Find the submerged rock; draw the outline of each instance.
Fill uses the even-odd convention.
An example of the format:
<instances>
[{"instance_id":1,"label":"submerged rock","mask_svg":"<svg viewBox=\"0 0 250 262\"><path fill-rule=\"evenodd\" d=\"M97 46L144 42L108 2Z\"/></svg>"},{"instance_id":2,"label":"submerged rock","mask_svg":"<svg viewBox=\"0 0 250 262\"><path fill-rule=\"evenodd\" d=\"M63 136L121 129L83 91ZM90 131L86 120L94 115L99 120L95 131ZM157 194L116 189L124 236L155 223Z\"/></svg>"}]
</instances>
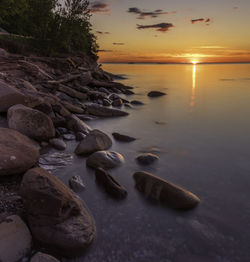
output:
<instances>
[{"instance_id":1,"label":"submerged rock","mask_svg":"<svg viewBox=\"0 0 250 262\"><path fill-rule=\"evenodd\" d=\"M127 193L126 189L119 184L108 172L101 168L98 168L95 173L96 179L96 181L102 185L106 191L108 193L117 198L125 198L127 194Z\"/></svg>"},{"instance_id":2,"label":"submerged rock","mask_svg":"<svg viewBox=\"0 0 250 262\"><path fill-rule=\"evenodd\" d=\"M63 140L58 138L53 138L55 139L50 139L49 142L53 147L59 150L65 150L66 148L66 144Z\"/></svg>"},{"instance_id":3,"label":"submerged rock","mask_svg":"<svg viewBox=\"0 0 250 262\"><path fill-rule=\"evenodd\" d=\"M21 174L36 164L39 156L39 150L32 140L15 130L6 128L0 128L0 176L5 175Z\"/></svg>"},{"instance_id":4,"label":"submerged rock","mask_svg":"<svg viewBox=\"0 0 250 262\"><path fill-rule=\"evenodd\" d=\"M21 105L16 105L9 108L8 113L8 125L9 127L18 131L34 139L41 141L46 141L55 136L55 129L52 120L45 114L37 110L29 108L25 106Z\"/></svg>"},{"instance_id":5,"label":"submerged rock","mask_svg":"<svg viewBox=\"0 0 250 262\"><path fill-rule=\"evenodd\" d=\"M54 152L56 153L51 153L45 154L40 156L38 163L40 167L52 173L73 163L73 156L70 154L65 153L61 152Z\"/></svg>"},{"instance_id":6,"label":"submerged rock","mask_svg":"<svg viewBox=\"0 0 250 262\"><path fill-rule=\"evenodd\" d=\"M95 169L99 168L108 169L114 168L124 163L125 161L122 155L116 152L112 151L98 151L89 156L86 163L86 165Z\"/></svg>"},{"instance_id":7,"label":"submerged rock","mask_svg":"<svg viewBox=\"0 0 250 262\"><path fill-rule=\"evenodd\" d=\"M70 187L74 190L72 191L78 192L82 191L85 187L85 186L80 176L73 176L70 180L69 178L69 183Z\"/></svg>"},{"instance_id":8,"label":"submerged rock","mask_svg":"<svg viewBox=\"0 0 250 262\"><path fill-rule=\"evenodd\" d=\"M158 91L152 91L148 93L148 96L151 97L158 97L166 95L166 93Z\"/></svg>"},{"instance_id":9,"label":"submerged rock","mask_svg":"<svg viewBox=\"0 0 250 262\"><path fill-rule=\"evenodd\" d=\"M92 242L95 236L96 229L94 221L85 204L69 189L58 179L41 168L34 168L25 173L20 188L20 195L22 196L27 212L27 216L29 224L33 237L39 242L52 248L57 249L60 253L69 255L72 252L75 256L75 252L85 250Z\"/></svg>"},{"instance_id":10,"label":"submerged rock","mask_svg":"<svg viewBox=\"0 0 250 262\"><path fill-rule=\"evenodd\" d=\"M128 113L124 111L118 109L110 108L96 104L92 103L94 104L89 104L87 105L87 109L89 113L95 116L106 117L110 117L127 116L128 114Z\"/></svg>"},{"instance_id":11,"label":"submerged rock","mask_svg":"<svg viewBox=\"0 0 250 262\"><path fill-rule=\"evenodd\" d=\"M112 140L104 133L98 130L93 130L81 141L75 150L75 153L79 155L90 154L96 152L96 151L105 150L111 147L112 145Z\"/></svg>"},{"instance_id":12,"label":"submerged rock","mask_svg":"<svg viewBox=\"0 0 250 262\"><path fill-rule=\"evenodd\" d=\"M12 106L18 104L23 104L25 101L25 97L19 90L12 86L8 84L1 80L0 81L0 112L7 112L8 109Z\"/></svg>"},{"instance_id":13,"label":"submerged rock","mask_svg":"<svg viewBox=\"0 0 250 262\"><path fill-rule=\"evenodd\" d=\"M116 140L124 142L131 142L136 140L137 139L126 135L124 135L117 133L112 133L113 136Z\"/></svg>"},{"instance_id":14,"label":"submerged rock","mask_svg":"<svg viewBox=\"0 0 250 262\"><path fill-rule=\"evenodd\" d=\"M144 105L144 103L140 101L136 100L134 100L130 102L132 105Z\"/></svg>"},{"instance_id":15,"label":"submerged rock","mask_svg":"<svg viewBox=\"0 0 250 262\"><path fill-rule=\"evenodd\" d=\"M194 207L201 201L198 197L192 193L180 187L161 178L149 173L141 171L142 172L136 172L133 176L136 182L136 188L146 196L146 197L161 201L161 202L165 203L174 208L179 209L189 209Z\"/></svg>"},{"instance_id":16,"label":"submerged rock","mask_svg":"<svg viewBox=\"0 0 250 262\"><path fill-rule=\"evenodd\" d=\"M140 155L136 158L136 159L139 163L143 165L147 165L151 164L160 158L156 155L151 153L145 153Z\"/></svg>"},{"instance_id":17,"label":"submerged rock","mask_svg":"<svg viewBox=\"0 0 250 262\"><path fill-rule=\"evenodd\" d=\"M28 228L19 216L15 215L6 218L1 222L0 227L0 262L16 262L21 260L30 252L32 239L30 232Z\"/></svg>"},{"instance_id":18,"label":"submerged rock","mask_svg":"<svg viewBox=\"0 0 250 262\"><path fill-rule=\"evenodd\" d=\"M47 254L46 254L40 252L36 253L31 259L30 262L60 262L60 261L53 257Z\"/></svg>"}]
</instances>

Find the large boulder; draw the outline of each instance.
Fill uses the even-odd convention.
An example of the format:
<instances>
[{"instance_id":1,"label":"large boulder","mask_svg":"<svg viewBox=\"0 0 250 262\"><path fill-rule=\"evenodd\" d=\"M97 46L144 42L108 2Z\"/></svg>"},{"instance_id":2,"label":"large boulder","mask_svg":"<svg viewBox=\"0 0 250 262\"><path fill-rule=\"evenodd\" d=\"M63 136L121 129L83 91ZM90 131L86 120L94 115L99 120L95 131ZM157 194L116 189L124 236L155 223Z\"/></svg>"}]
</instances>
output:
<instances>
[{"instance_id":1,"label":"large boulder","mask_svg":"<svg viewBox=\"0 0 250 262\"><path fill-rule=\"evenodd\" d=\"M85 204L67 187L58 179L54 176L50 174L45 170L40 168L34 168L25 173L20 188L20 194L23 199L27 212L27 217L32 234L35 239L43 244L56 249L63 254L67 253L68 254L83 250L90 245L94 238L96 230L94 221Z\"/></svg>"},{"instance_id":2,"label":"large boulder","mask_svg":"<svg viewBox=\"0 0 250 262\"><path fill-rule=\"evenodd\" d=\"M19 90L12 86L6 83L2 80L0 80L0 112L7 112L10 107L17 104L23 104L25 101L25 97Z\"/></svg>"},{"instance_id":3,"label":"large boulder","mask_svg":"<svg viewBox=\"0 0 250 262\"><path fill-rule=\"evenodd\" d=\"M105 117L110 117L127 116L128 114L128 113L124 111L118 109L110 108L96 104L92 103L94 104L90 104L86 105L87 110L89 114L96 116Z\"/></svg>"},{"instance_id":4,"label":"large boulder","mask_svg":"<svg viewBox=\"0 0 250 262\"><path fill-rule=\"evenodd\" d=\"M16 105L9 108L8 113L8 126L13 129L17 130L22 133L26 135L39 141L46 141L55 136L55 129L52 120L45 114L37 110L29 108L23 105Z\"/></svg>"},{"instance_id":5,"label":"large boulder","mask_svg":"<svg viewBox=\"0 0 250 262\"><path fill-rule=\"evenodd\" d=\"M99 168L108 169L114 168L124 163L124 159L122 155L116 152L112 151L111 152L107 151L98 151L89 156L86 163L86 165L95 169Z\"/></svg>"},{"instance_id":6,"label":"large boulder","mask_svg":"<svg viewBox=\"0 0 250 262\"><path fill-rule=\"evenodd\" d=\"M147 197L158 200L167 204L174 208L179 209L189 209L194 207L201 201L198 197L192 193L180 187L161 178L149 173L140 171L142 172L136 172L133 176L136 182L136 188L141 192Z\"/></svg>"},{"instance_id":7,"label":"large boulder","mask_svg":"<svg viewBox=\"0 0 250 262\"><path fill-rule=\"evenodd\" d=\"M30 252L32 239L30 232L28 228L19 216L15 215L8 217L4 219L0 225L0 262L16 262L22 259Z\"/></svg>"},{"instance_id":8,"label":"large boulder","mask_svg":"<svg viewBox=\"0 0 250 262\"><path fill-rule=\"evenodd\" d=\"M40 252L36 253L31 259L30 262L60 262L60 261L53 257L47 254L46 254Z\"/></svg>"},{"instance_id":9,"label":"large boulder","mask_svg":"<svg viewBox=\"0 0 250 262\"><path fill-rule=\"evenodd\" d=\"M0 128L0 176L5 175L19 174L24 172L33 166L34 166L38 159L39 155L39 151L34 142L27 137L16 131L11 129L5 128Z\"/></svg>"},{"instance_id":10,"label":"large boulder","mask_svg":"<svg viewBox=\"0 0 250 262\"><path fill-rule=\"evenodd\" d=\"M76 154L80 155L89 154L93 153L97 151L105 150L111 147L112 145L112 140L104 133L98 130L93 130L82 140L76 148L75 151Z\"/></svg>"}]
</instances>

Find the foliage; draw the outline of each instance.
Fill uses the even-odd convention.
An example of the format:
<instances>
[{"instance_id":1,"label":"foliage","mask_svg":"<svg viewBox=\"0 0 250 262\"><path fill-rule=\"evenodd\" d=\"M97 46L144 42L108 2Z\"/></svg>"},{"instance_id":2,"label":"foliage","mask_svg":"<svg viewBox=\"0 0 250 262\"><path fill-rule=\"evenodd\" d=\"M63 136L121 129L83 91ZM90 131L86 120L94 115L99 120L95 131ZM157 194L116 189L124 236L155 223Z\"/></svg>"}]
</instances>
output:
<instances>
[{"instance_id":1,"label":"foliage","mask_svg":"<svg viewBox=\"0 0 250 262\"><path fill-rule=\"evenodd\" d=\"M96 54L98 47L96 42L96 38L91 31L90 14L88 8L89 4L87 0L65 0L65 4L61 4L59 0L0 0L0 26L11 33L24 36L34 40L33 43L37 47L50 54L57 52L83 52L91 54Z\"/></svg>"}]
</instances>

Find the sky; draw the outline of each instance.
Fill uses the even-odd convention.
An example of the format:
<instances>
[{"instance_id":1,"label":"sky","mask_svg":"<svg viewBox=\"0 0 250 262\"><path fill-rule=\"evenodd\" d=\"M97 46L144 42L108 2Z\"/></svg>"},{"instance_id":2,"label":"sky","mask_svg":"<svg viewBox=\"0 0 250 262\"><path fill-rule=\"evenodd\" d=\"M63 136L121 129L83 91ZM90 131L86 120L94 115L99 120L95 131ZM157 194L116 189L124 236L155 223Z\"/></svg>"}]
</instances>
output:
<instances>
[{"instance_id":1,"label":"sky","mask_svg":"<svg viewBox=\"0 0 250 262\"><path fill-rule=\"evenodd\" d=\"M163 62L183 63L195 61L200 63L205 62L250 62L250 0L148 0L90 0L90 7L92 15L91 20L93 27L93 32L97 35L100 48L99 54L100 62Z\"/></svg>"}]
</instances>

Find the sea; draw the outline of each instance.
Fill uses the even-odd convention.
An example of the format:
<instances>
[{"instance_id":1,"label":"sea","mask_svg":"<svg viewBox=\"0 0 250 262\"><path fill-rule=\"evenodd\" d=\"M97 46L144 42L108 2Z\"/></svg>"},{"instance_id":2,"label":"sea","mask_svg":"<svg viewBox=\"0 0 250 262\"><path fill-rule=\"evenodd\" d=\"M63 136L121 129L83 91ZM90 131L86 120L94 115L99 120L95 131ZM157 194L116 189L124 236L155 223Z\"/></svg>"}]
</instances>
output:
<instances>
[{"instance_id":1,"label":"sea","mask_svg":"<svg viewBox=\"0 0 250 262\"><path fill-rule=\"evenodd\" d=\"M87 262L250 262L250 64L103 64L103 69L114 74L123 74L127 78L119 81L134 88L135 95L123 97L129 100L141 100L145 105L121 108L130 114L126 117L99 119L87 122L92 128L99 129L111 136L114 131L137 138L135 142L125 143L114 141L110 150L120 152L124 157L126 162L120 167L110 171L114 178L128 190L127 198L123 200L115 200L108 195L96 184L94 172L86 167L86 158L75 156L72 164L56 172L56 175L66 183L71 176L80 175L86 185L86 189L80 194L96 221L97 235L91 247L81 257L62 261ZM147 171L178 185L196 194L202 200L197 207L188 211L178 211L145 198L135 187L133 173L140 170ZM140 166L135 159L138 155L145 152L153 153L159 156L159 160L150 166ZM164 92L168 95L156 98L148 98L147 93L153 90ZM66 152L72 153L77 144L72 141Z\"/></svg>"}]
</instances>

